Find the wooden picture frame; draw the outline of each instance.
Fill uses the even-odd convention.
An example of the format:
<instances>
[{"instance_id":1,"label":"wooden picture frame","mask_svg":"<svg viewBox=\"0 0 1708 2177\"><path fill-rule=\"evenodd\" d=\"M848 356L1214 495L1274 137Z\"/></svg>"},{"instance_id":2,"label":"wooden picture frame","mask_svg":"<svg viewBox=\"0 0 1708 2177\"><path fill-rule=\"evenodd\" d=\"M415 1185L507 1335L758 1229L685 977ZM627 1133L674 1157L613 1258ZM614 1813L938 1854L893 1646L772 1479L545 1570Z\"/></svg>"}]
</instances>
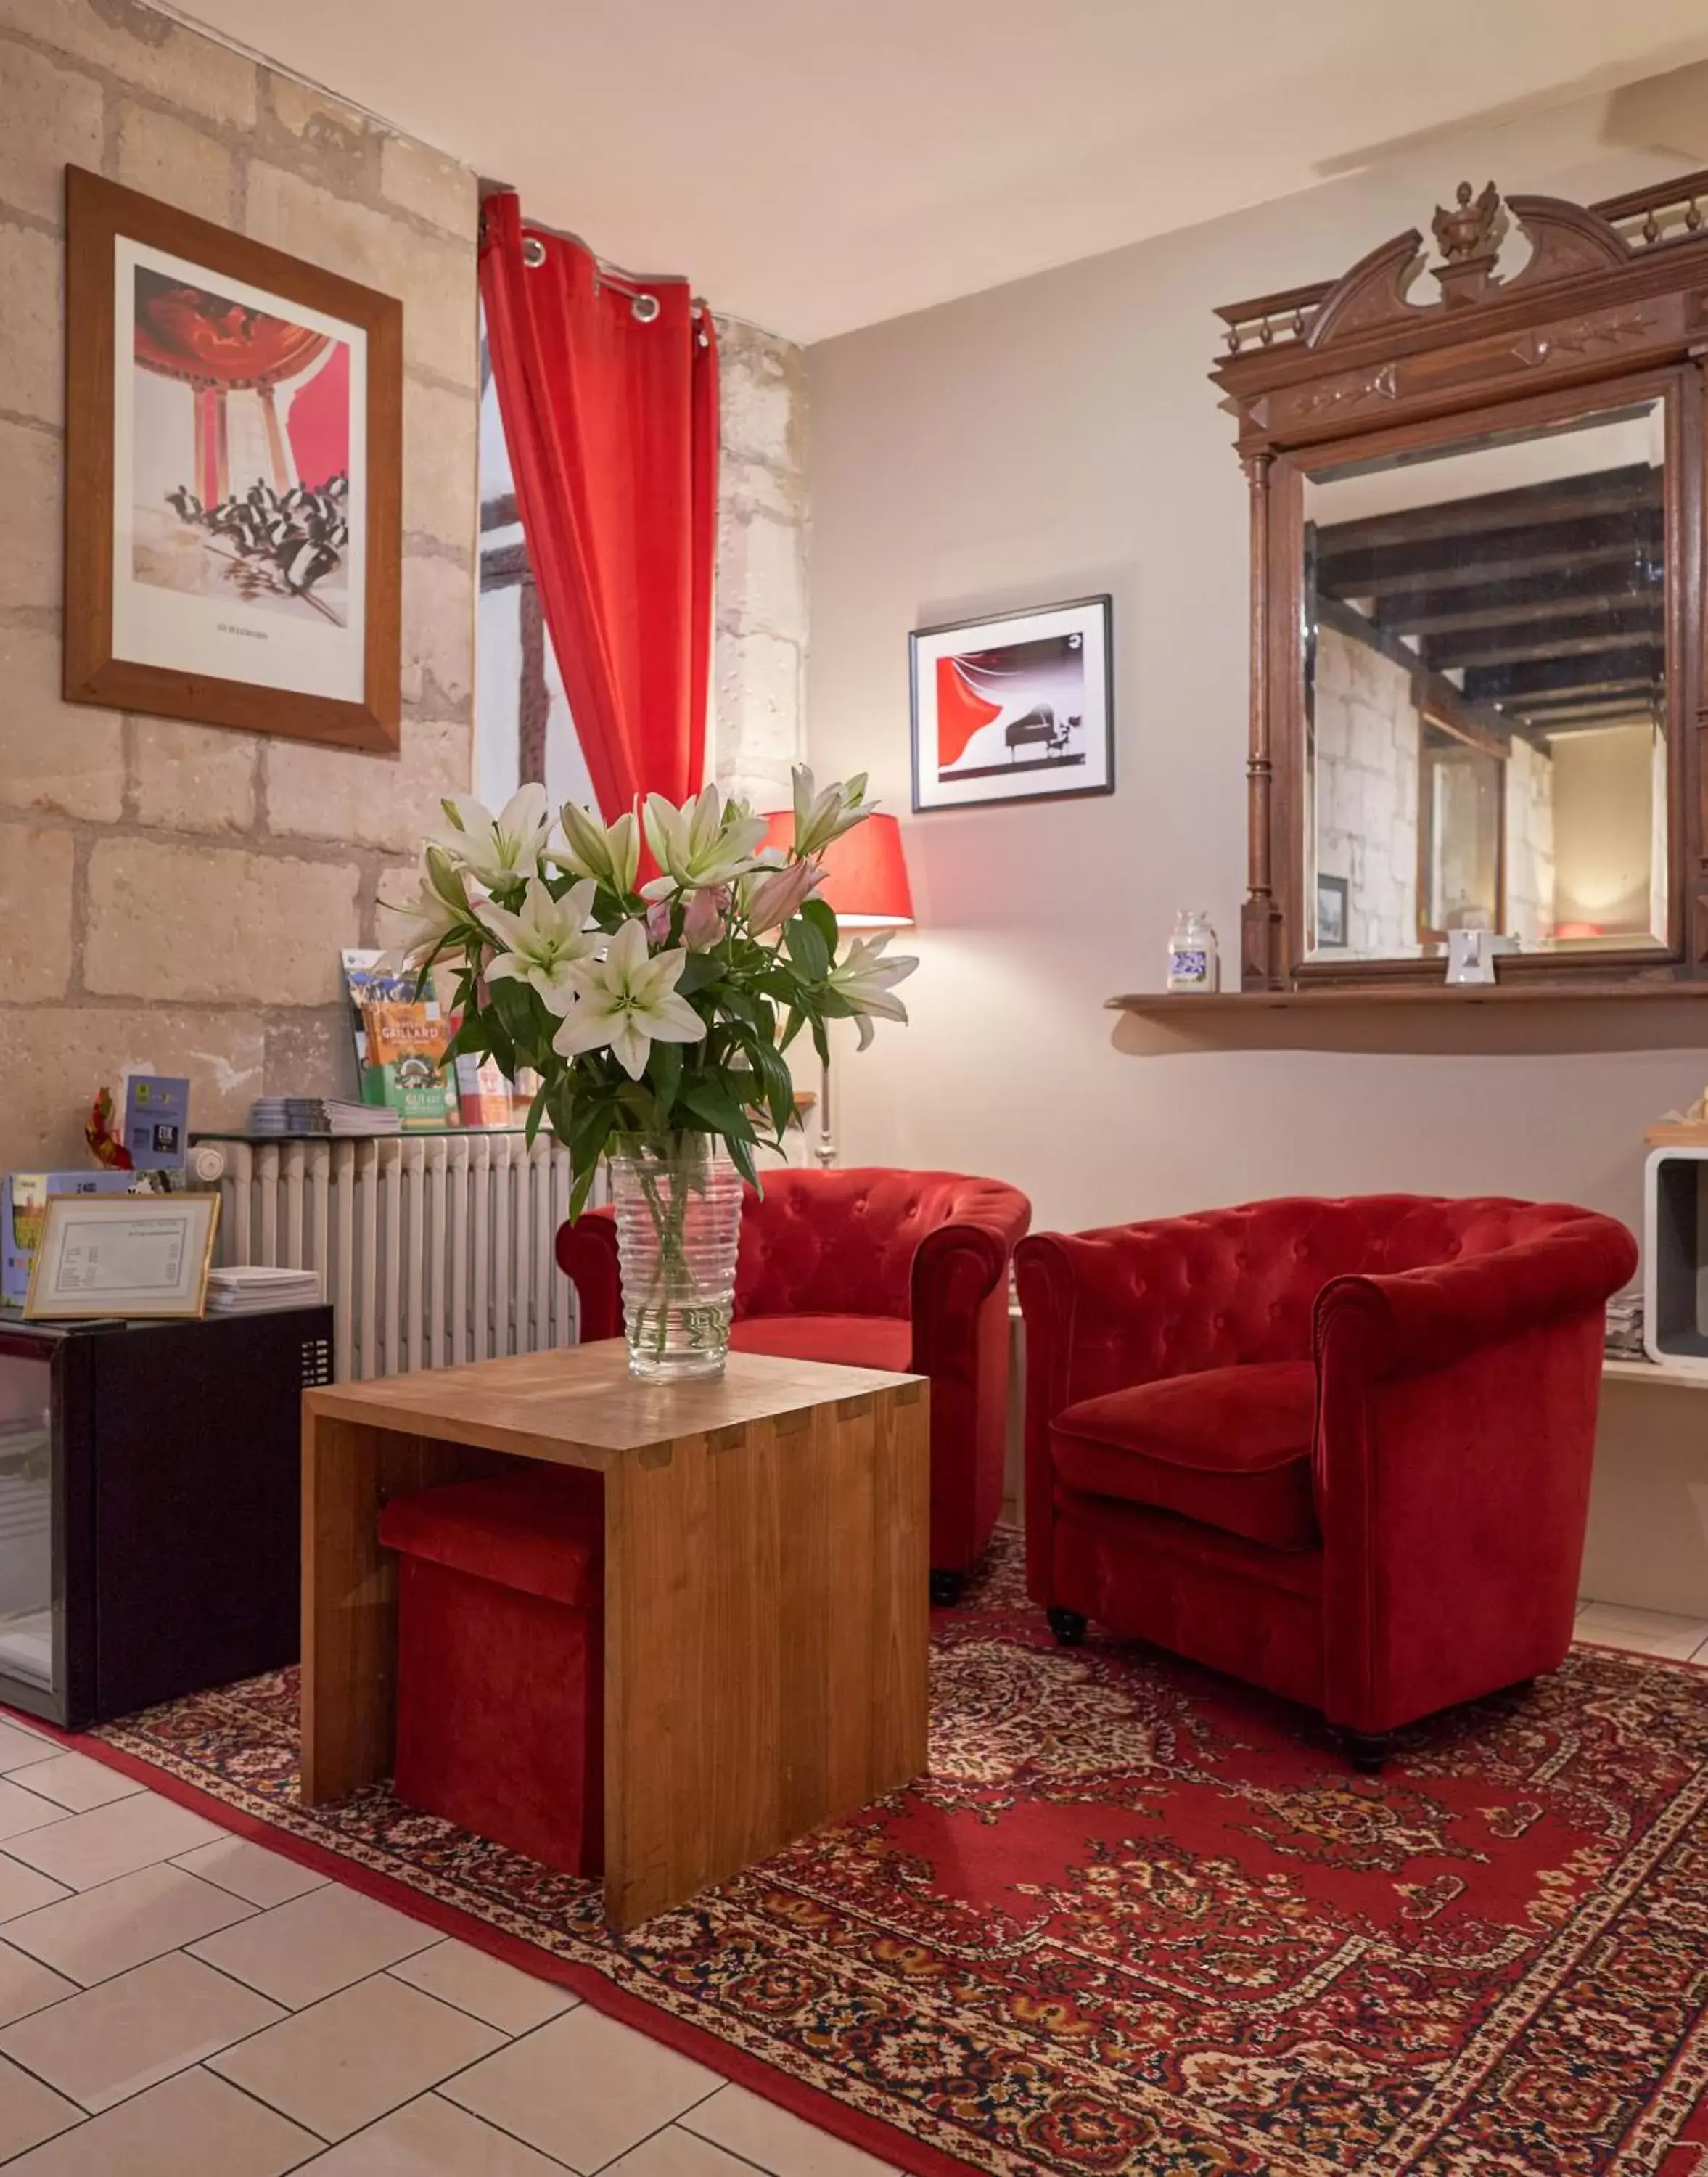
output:
<instances>
[{"instance_id":1,"label":"wooden picture frame","mask_svg":"<svg viewBox=\"0 0 1708 2177\"><path fill-rule=\"evenodd\" d=\"M198 1319L205 1313L207 1283L218 1229L221 1201L217 1192L194 1192L142 1195L53 1195L47 1203L40 1242L35 1251L24 1312L26 1319L72 1320Z\"/></svg>"},{"instance_id":2,"label":"wooden picture frame","mask_svg":"<svg viewBox=\"0 0 1708 2177\"><path fill-rule=\"evenodd\" d=\"M77 168L67 166L67 427L63 696L70 701L381 752L399 746L401 554L402 310L401 302Z\"/></svg>"},{"instance_id":3,"label":"wooden picture frame","mask_svg":"<svg viewBox=\"0 0 1708 2177\"><path fill-rule=\"evenodd\" d=\"M1111 794L1115 788L1111 597L1107 593L916 630L909 636L912 807L914 811Z\"/></svg>"}]
</instances>

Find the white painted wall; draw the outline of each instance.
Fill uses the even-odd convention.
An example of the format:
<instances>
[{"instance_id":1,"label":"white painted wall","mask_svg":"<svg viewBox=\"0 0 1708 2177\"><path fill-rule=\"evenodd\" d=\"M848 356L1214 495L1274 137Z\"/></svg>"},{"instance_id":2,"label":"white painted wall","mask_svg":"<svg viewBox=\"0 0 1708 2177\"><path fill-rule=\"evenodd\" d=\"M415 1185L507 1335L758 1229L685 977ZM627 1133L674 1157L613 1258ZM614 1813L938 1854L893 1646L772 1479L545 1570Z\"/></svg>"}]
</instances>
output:
<instances>
[{"instance_id":1,"label":"white painted wall","mask_svg":"<svg viewBox=\"0 0 1708 2177\"><path fill-rule=\"evenodd\" d=\"M1298 197L825 343L810 352L813 548L809 745L821 772L871 771L876 792L903 811L909 801L908 630L1105 590L1113 592L1118 788L1112 798L932 814L906 823L924 965L905 990L915 1025L881 1028L873 1050L840 1067L838 1129L848 1160L958 1167L1012 1179L1033 1195L1040 1226L1082 1226L1291 1190L1327 1192L1394 1187L1571 1197L1637 1219L1643 1123L1702 1088L1708 1059L1699 1047L1562 1053L1547 1040L1618 1039L1618 1024L1521 1022L1487 1010L1406 1032L1411 1047L1394 1051L1394 1018L1343 1022L1340 1047L1136 1055L1142 1037L1103 1008L1112 992L1161 985L1165 938L1179 903L1205 899L1231 957L1245 875L1247 507L1230 423L1209 384L1219 303L1337 273L1388 236L1427 220L1461 175L1586 199L1685 169L1684 158L1610 148L1607 105L1591 102L1438 144ZM1678 1045L1702 1030L1654 1007L1648 1025Z\"/></svg>"}]
</instances>

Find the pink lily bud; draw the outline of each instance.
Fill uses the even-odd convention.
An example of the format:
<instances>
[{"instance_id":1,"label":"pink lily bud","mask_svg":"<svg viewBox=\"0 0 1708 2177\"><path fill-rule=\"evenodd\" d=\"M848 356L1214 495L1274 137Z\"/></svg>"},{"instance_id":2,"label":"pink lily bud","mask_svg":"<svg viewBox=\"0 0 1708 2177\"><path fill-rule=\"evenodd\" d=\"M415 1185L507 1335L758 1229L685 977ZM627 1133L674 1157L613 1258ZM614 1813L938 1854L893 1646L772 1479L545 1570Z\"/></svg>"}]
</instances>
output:
<instances>
[{"instance_id":1,"label":"pink lily bud","mask_svg":"<svg viewBox=\"0 0 1708 2177\"><path fill-rule=\"evenodd\" d=\"M749 923L750 934L757 936L787 921L810 898L825 875L821 863L807 859L791 863L787 867L764 876L753 890Z\"/></svg>"},{"instance_id":2,"label":"pink lily bud","mask_svg":"<svg viewBox=\"0 0 1708 2177\"><path fill-rule=\"evenodd\" d=\"M729 902L729 888L723 885L696 892L690 898L683 921L682 941L691 950L707 951L721 941L725 933L727 912Z\"/></svg>"},{"instance_id":3,"label":"pink lily bud","mask_svg":"<svg viewBox=\"0 0 1708 2177\"><path fill-rule=\"evenodd\" d=\"M646 914L646 927L649 940L653 945L662 946L667 943L669 938L672 903L668 898L653 901L648 907Z\"/></svg>"}]
</instances>

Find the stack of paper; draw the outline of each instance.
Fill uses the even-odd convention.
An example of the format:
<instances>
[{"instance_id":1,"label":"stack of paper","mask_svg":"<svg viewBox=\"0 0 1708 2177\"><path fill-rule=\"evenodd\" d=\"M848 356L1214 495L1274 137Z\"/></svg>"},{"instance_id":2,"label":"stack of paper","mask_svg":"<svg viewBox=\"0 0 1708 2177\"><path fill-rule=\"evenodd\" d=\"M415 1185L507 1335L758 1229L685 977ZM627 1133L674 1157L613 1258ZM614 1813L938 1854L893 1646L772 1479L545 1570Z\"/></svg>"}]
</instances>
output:
<instances>
[{"instance_id":1,"label":"stack of paper","mask_svg":"<svg viewBox=\"0 0 1708 2177\"><path fill-rule=\"evenodd\" d=\"M206 1306L210 1315L238 1314L319 1304L321 1297L319 1274L314 1270L248 1264L213 1269L209 1275Z\"/></svg>"},{"instance_id":2,"label":"stack of paper","mask_svg":"<svg viewBox=\"0 0 1708 2177\"><path fill-rule=\"evenodd\" d=\"M337 1099L279 1097L259 1099L253 1106L250 1131L254 1135L288 1138L308 1136L361 1136L396 1133L401 1131L401 1113L396 1109Z\"/></svg>"}]
</instances>

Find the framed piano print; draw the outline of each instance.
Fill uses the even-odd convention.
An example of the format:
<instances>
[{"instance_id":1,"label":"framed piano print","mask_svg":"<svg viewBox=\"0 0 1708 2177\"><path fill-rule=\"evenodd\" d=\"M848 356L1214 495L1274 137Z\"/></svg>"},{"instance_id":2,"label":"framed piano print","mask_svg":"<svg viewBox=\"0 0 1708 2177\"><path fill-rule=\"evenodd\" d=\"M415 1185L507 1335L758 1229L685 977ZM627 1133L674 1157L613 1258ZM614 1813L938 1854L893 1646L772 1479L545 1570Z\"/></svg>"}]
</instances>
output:
<instances>
[{"instance_id":1,"label":"framed piano print","mask_svg":"<svg viewBox=\"0 0 1708 2177\"><path fill-rule=\"evenodd\" d=\"M1110 597L1104 596L915 631L910 637L914 810L918 811L992 802L1100 794L1114 791Z\"/></svg>"},{"instance_id":2,"label":"framed piano print","mask_svg":"<svg viewBox=\"0 0 1708 2177\"><path fill-rule=\"evenodd\" d=\"M67 454L64 692L67 700L385 751L398 745L401 561L401 303L76 168L67 168Z\"/></svg>"}]
</instances>

